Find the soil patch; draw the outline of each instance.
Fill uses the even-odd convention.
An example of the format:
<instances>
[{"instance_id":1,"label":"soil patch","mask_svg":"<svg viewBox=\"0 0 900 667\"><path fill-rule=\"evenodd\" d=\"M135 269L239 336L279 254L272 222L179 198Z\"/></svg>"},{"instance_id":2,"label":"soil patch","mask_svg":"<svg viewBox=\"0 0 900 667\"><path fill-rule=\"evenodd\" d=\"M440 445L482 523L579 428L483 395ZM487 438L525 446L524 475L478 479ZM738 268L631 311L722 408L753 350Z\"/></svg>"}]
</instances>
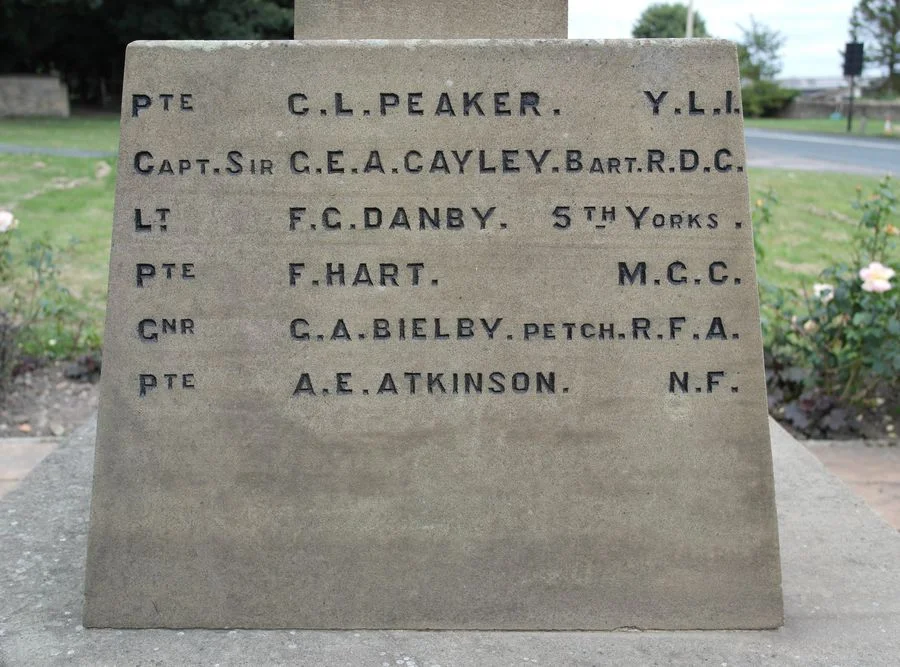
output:
<instances>
[{"instance_id":1,"label":"soil patch","mask_svg":"<svg viewBox=\"0 0 900 667\"><path fill-rule=\"evenodd\" d=\"M95 374L82 374L76 378L71 377L79 368L71 362L59 362L36 368L30 368L16 375L8 392L0 397L0 437L39 437L68 435L78 426L87 421L97 408L98 400L98 387Z\"/></svg>"}]
</instances>

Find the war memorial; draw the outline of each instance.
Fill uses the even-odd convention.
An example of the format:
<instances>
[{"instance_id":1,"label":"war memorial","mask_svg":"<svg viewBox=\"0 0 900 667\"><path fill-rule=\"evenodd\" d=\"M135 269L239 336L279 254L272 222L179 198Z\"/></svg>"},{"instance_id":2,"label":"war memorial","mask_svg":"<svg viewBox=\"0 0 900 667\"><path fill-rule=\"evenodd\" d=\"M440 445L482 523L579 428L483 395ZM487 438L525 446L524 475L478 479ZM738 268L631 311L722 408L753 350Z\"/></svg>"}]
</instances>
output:
<instances>
[{"instance_id":1,"label":"war memorial","mask_svg":"<svg viewBox=\"0 0 900 667\"><path fill-rule=\"evenodd\" d=\"M0 508L5 592L0 612L0 657L12 664L59 660L82 664L125 662L340 662L352 664L667 663L887 664L900 648L900 538L767 417L736 50L722 40L567 41L565 1L521 3L298 2L294 42L136 42L127 51L100 417L58 450Z\"/></svg>"}]
</instances>

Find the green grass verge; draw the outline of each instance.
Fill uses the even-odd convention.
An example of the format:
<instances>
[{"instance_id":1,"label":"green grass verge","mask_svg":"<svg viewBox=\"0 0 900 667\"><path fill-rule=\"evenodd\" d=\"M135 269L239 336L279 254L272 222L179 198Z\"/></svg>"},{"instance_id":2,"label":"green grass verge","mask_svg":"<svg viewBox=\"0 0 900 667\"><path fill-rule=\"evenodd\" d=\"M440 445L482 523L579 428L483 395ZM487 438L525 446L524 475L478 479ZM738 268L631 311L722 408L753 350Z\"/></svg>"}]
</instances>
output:
<instances>
[{"instance_id":1,"label":"green grass verge","mask_svg":"<svg viewBox=\"0 0 900 667\"><path fill-rule=\"evenodd\" d=\"M57 256L57 265L61 268L62 284L79 297L95 319L94 325L101 327L105 301L113 211L116 165L114 160L0 154L0 209L11 210L20 223L11 250L15 256L23 256L25 246L38 239L47 238L54 247L61 249Z\"/></svg>"},{"instance_id":2,"label":"green grass verge","mask_svg":"<svg viewBox=\"0 0 900 667\"><path fill-rule=\"evenodd\" d=\"M96 114L62 119L0 119L0 143L16 144L41 147L78 149L116 152L118 143L119 117L115 114ZM763 129L838 134L846 134L846 120L818 119L781 119L775 118L749 119L744 120L746 127ZM883 136L883 119L872 118L867 124L865 135L870 136ZM892 138L900 140L900 119L898 119ZM860 120L857 116L854 120L854 135L860 135Z\"/></svg>"},{"instance_id":3,"label":"green grass verge","mask_svg":"<svg viewBox=\"0 0 900 667\"><path fill-rule=\"evenodd\" d=\"M0 119L0 143L49 148L81 149L83 150L117 152L119 129L119 116L115 114L93 114L65 119L50 118L38 119L22 118Z\"/></svg>"},{"instance_id":4,"label":"green grass verge","mask_svg":"<svg viewBox=\"0 0 900 667\"><path fill-rule=\"evenodd\" d=\"M773 130L822 133L847 135L846 128L847 124L846 120L814 119L747 118L743 120L746 127ZM884 119L870 118L866 125L865 135L891 138L900 140L900 127L897 123L900 119L894 123L894 133L890 135L884 135ZM861 136L861 118L855 115L853 123L853 135Z\"/></svg>"},{"instance_id":5,"label":"green grass verge","mask_svg":"<svg viewBox=\"0 0 900 667\"><path fill-rule=\"evenodd\" d=\"M21 244L48 234L56 246L65 246L73 237L79 241L61 260L65 285L82 297L97 319L92 324L100 330L104 310L114 196L115 160L0 154L0 208L12 209L21 223L18 237ZM878 178L836 174L767 169L749 169L751 196L755 199L770 188L776 192L780 203L774 208L774 221L758 230L767 253L759 268L761 278L786 287L797 288L810 284L827 265L847 257L849 242L859 216L851 207L858 186L870 193ZM118 123L116 118L73 119L68 121L0 121L0 142L9 140L10 127L29 128L31 139L18 138L16 142L98 149L114 148ZM900 268L900 257L892 265Z\"/></svg>"},{"instance_id":6,"label":"green grass verge","mask_svg":"<svg viewBox=\"0 0 900 667\"><path fill-rule=\"evenodd\" d=\"M878 182L879 178L843 174L750 168L749 173L752 199L757 199L770 188L776 193L779 202L775 207L772 223L757 230L765 249L765 256L759 267L760 278L785 287L799 288L811 285L822 270L839 260L849 260L849 244L860 214L851 207L856 198L858 185L866 193L870 193ZM899 258L894 258L894 266L900 265ZM900 183L895 183L895 191L900 191ZM900 226L900 221L894 219L893 224Z\"/></svg>"}]
</instances>

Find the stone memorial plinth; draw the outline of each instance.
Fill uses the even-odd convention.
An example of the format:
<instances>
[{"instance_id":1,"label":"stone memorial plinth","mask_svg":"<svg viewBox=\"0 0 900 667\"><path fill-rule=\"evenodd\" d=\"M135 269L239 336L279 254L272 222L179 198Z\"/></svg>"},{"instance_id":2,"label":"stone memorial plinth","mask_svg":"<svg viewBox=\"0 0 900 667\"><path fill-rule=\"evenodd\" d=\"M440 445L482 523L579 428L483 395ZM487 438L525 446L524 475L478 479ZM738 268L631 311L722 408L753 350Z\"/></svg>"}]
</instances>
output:
<instances>
[{"instance_id":1,"label":"stone memorial plinth","mask_svg":"<svg viewBox=\"0 0 900 667\"><path fill-rule=\"evenodd\" d=\"M295 0L295 39L403 39L412 37L449 39L454 38L567 38L567 0L457 0L438 2L415 0L390 0L386 2L369 0Z\"/></svg>"},{"instance_id":2,"label":"stone memorial plinth","mask_svg":"<svg viewBox=\"0 0 900 667\"><path fill-rule=\"evenodd\" d=\"M137 42L128 49L86 591L85 626L169 627L481 629L770 628L782 623L778 545L735 46L725 41L409 41Z\"/></svg>"},{"instance_id":3,"label":"stone memorial plinth","mask_svg":"<svg viewBox=\"0 0 900 667\"><path fill-rule=\"evenodd\" d=\"M84 628L81 619L85 549L96 424L92 420L59 445L19 487L0 500L0 664L9 666L59 664L93 667L100 665L334 665L469 665L505 667L514 664L585 666L598 665L746 665L850 665L895 667L900 649L900 569L896 564L900 534L822 466L815 456L776 424L771 425L783 573L785 620L781 629L741 631L567 632L352 630L278 630L150 629L131 631Z\"/></svg>"}]
</instances>

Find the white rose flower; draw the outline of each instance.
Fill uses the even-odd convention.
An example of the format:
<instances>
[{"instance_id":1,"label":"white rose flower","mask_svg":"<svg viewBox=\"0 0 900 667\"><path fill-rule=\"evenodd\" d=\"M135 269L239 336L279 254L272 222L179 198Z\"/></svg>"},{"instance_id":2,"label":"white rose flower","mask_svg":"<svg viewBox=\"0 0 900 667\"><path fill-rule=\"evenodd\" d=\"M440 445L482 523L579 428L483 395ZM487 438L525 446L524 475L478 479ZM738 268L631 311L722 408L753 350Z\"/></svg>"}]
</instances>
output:
<instances>
[{"instance_id":1,"label":"white rose flower","mask_svg":"<svg viewBox=\"0 0 900 667\"><path fill-rule=\"evenodd\" d=\"M817 283L813 285L814 296L825 304L826 304L832 300L834 296L834 287L830 284L825 284Z\"/></svg>"},{"instance_id":2,"label":"white rose flower","mask_svg":"<svg viewBox=\"0 0 900 667\"><path fill-rule=\"evenodd\" d=\"M10 211L0 210L0 233L5 233L17 227L18 222Z\"/></svg>"},{"instance_id":3,"label":"white rose flower","mask_svg":"<svg viewBox=\"0 0 900 667\"><path fill-rule=\"evenodd\" d=\"M860 278L864 281L862 287L863 291L879 293L885 292L891 289L890 279L894 277L895 272L892 268L885 266L878 262L873 262L859 271Z\"/></svg>"}]
</instances>

